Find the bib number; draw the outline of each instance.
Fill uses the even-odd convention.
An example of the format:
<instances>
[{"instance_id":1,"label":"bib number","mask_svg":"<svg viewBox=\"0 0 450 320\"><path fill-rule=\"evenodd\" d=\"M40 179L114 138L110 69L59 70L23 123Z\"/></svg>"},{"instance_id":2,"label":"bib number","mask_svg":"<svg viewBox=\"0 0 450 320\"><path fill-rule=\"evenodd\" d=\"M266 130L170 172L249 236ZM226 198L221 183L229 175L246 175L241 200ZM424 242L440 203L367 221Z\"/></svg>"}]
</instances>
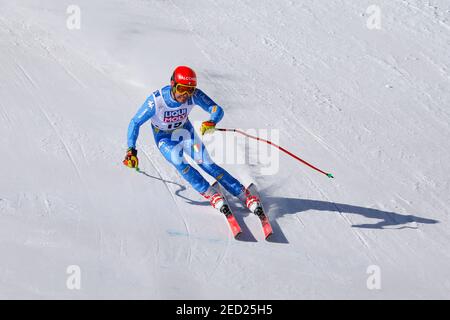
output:
<instances>
[{"instance_id":1,"label":"bib number","mask_svg":"<svg viewBox=\"0 0 450 320\"><path fill-rule=\"evenodd\" d=\"M172 123L167 126L168 131L169 130L173 130L177 128L183 124L183 122L175 122L177 123Z\"/></svg>"}]
</instances>

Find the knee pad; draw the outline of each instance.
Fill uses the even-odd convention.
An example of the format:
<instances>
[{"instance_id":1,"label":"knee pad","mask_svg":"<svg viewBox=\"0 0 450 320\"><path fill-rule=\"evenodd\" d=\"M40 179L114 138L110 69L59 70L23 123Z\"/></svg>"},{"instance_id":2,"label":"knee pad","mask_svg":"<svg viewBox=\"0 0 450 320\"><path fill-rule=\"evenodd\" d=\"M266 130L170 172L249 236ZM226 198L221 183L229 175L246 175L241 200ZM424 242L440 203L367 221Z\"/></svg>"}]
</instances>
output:
<instances>
[{"instance_id":1,"label":"knee pad","mask_svg":"<svg viewBox=\"0 0 450 320\"><path fill-rule=\"evenodd\" d=\"M200 193L204 192L209 188L209 184L197 170L188 164L184 164L184 165L177 166L177 169L184 179L190 183L194 189Z\"/></svg>"},{"instance_id":2,"label":"knee pad","mask_svg":"<svg viewBox=\"0 0 450 320\"><path fill-rule=\"evenodd\" d=\"M234 196L239 195L243 189L243 185L239 181L229 174L226 170L214 163L204 164L200 165L201 168L219 182L228 192Z\"/></svg>"},{"instance_id":3,"label":"knee pad","mask_svg":"<svg viewBox=\"0 0 450 320\"><path fill-rule=\"evenodd\" d=\"M199 165L202 169L203 170L211 176L218 180L222 178L225 171L225 170L214 163L201 163L203 164L199 164Z\"/></svg>"}]
</instances>

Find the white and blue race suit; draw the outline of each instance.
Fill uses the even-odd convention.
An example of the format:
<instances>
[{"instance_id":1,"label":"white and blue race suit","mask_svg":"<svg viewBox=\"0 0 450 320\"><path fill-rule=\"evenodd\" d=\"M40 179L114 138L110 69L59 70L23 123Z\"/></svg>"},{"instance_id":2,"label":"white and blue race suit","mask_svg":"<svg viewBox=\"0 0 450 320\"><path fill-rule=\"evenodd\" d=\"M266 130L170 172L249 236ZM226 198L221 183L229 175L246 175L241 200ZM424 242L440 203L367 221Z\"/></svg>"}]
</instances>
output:
<instances>
[{"instance_id":1,"label":"white and blue race suit","mask_svg":"<svg viewBox=\"0 0 450 320\"><path fill-rule=\"evenodd\" d=\"M171 86L165 86L148 97L131 121L128 128L128 147L136 148L136 143L139 133L140 126L150 119L156 144L166 160L173 164L180 174L200 193L206 192L210 185L202 175L185 160L184 154L188 155L207 173L218 181L231 195L238 196L244 188L242 184L224 169L213 162L209 156L204 145L196 133L188 117L189 113L196 104L210 114L210 120L217 124L223 117L224 110L199 89L184 103L179 103L171 96Z\"/></svg>"}]
</instances>

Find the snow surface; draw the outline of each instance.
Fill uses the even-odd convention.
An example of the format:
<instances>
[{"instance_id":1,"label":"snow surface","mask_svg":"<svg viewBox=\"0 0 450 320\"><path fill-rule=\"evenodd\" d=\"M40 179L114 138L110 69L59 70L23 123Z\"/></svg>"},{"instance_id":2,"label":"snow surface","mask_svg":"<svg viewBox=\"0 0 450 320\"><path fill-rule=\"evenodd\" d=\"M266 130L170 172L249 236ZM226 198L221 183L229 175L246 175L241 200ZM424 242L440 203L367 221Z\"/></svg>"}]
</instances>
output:
<instances>
[{"instance_id":1,"label":"snow surface","mask_svg":"<svg viewBox=\"0 0 450 320\"><path fill-rule=\"evenodd\" d=\"M327 1L133 0L14 0L0 0L0 225L0 298L60 298L245 299L450 298L449 206L450 202L450 2L446 0L331 0ZM223 165L242 181L258 183L276 233L271 242L265 242L258 220L232 201L238 219L245 231L242 241L233 240L224 218L207 205L161 156L155 145L148 125L141 129L139 145L142 175L121 165L126 147L126 132L129 120L151 91L167 84L172 69L178 65L191 65L197 71L201 88L226 110L221 126L248 129L279 129L281 145L337 177L333 181L288 157L280 154L279 171L271 175L260 175L260 165ZM69 30L66 25L68 6L74 4L81 9L81 30ZM66 285L69 265L79 265L81 272L81 290L69 290ZM367 8L375 3L381 10L381 30L367 28ZM372 264L380 269L381 290L369 290L367 284ZM196 110L190 118L194 123L208 118L205 112ZM239 137L240 152L256 152Z\"/></svg>"}]
</instances>

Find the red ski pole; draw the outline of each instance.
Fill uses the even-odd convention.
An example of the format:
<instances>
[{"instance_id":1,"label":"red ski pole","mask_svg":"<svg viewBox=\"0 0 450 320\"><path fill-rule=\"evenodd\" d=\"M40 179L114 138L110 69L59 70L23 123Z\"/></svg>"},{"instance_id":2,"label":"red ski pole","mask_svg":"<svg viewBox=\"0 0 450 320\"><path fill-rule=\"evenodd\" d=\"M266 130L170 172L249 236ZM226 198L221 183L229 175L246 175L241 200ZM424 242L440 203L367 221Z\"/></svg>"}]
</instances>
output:
<instances>
[{"instance_id":1,"label":"red ski pole","mask_svg":"<svg viewBox=\"0 0 450 320\"><path fill-rule=\"evenodd\" d=\"M232 132L236 132L245 136L256 140L265 142L275 147L289 155L295 159L301 162L315 170L325 175L329 178L334 178L334 177L331 173L327 173L309 163L282 147L270 141L257 137L253 136L242 131L238 129L217 128L215 129L219 131Z\"/></svg>"}]
</instances>

